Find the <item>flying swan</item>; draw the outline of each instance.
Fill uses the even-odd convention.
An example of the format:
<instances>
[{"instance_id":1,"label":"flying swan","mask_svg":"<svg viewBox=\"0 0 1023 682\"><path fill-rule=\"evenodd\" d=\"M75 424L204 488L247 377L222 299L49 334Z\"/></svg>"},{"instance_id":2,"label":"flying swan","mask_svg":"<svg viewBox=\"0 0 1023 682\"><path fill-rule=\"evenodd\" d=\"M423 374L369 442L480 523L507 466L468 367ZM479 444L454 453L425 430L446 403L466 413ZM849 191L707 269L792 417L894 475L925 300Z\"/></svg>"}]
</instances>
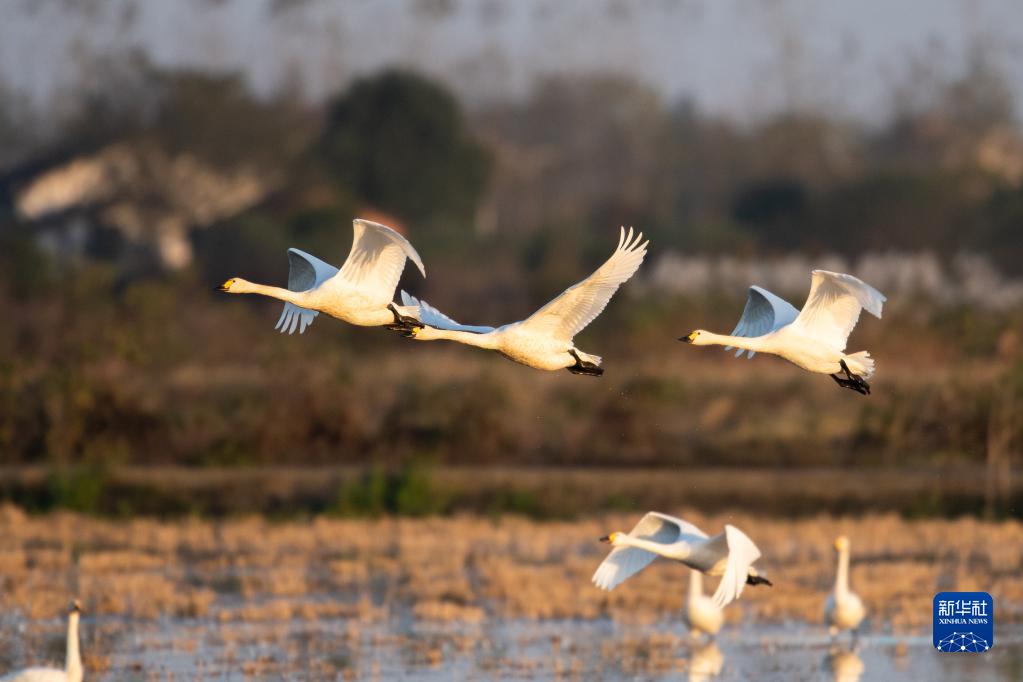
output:
<instances>
[{"instance_id":1,"label":"flying swan","mask_svg":"<svg viewBox=\"0 0 1023 682\"><path fill-rule=\"evenodd\" d=\"M858 320L862 308L880 319L886 296L854 276L814 269L809 294L801 312L780 297L758 286L750 287L746 304L740 320L730 336L715 334L699 328L679 340L695 345L723 345L727 351L737 347L736 358L746 350L750 359L757 351L777 355L810 372L829 374L841 386L869 396L870 387L867 381L874 373L874 362L867 351L844 354L848 337Z\"/></svg>"},{"instance_id":2,"label":"flying swan","mask_svg":"<svg viewBox=\"0 0 1023 682\"><path fill-rule=\"evenodd\" d=\"M397 309L391 301L407 258L413 262L425 278L425 268L419 255L405 238L389 227L357 218L353 221L354 235L351 252L340 270L312 255L295 248L288 249L289 267L288 289L253 283L240 278L228 279L218 290L234 294L261 294L285 301L284 307L275 329L292 334L297 330L302 334L320 312L359 326L384 326L405 329L410 324L418 322L412 317L418 311Z\"/></svg>"},{"instance_id":3,"label":"flying swan","mask_svg":"<svg viewBox=\"0 0 1023 682\"><path fill-rule=\"evenodd\" d=\"M614 532L600 540L615 547L592 576L592 581L597 587L610 591L653 561L658 555L682 563L696 571L712 576L721 576L721 580L712 598L713 604L719 609L739 597L745 585L773 584L759 573L752 565L762 554L748 536L734 526L726 525L723 532L711 538L694 525L680 519L657 512L648 512L629 533Z\"/></svg>"},{"instance_id":4,"label":"flying swan","mask_svg":"<svg viewBox=\"0 0 1023 682\"><path fill-rule=\"evenodd\" d=\"M80 682L83 678L83 670L80 656L78 628L81 609L80 603L76 600L72 603L68 617L68 622L65 669L35 667L12 673L0 678L0 682Z\"/></svg>"},{"instance_id":5,"label":"flying swan","mask_svg":"<svg viewBox=\"0 0 1023 682\"><path fill-rule=\"evenodd\" d=\"M445 339L498 352L516 362L541 370L568 369L571 373L595 376L603 375L600 357L582 352L573 345L573 338L600 314L618 288L634 274L644 259L648 242L644 242L642 233L634 234L630 227L628 233L622 228L618 246L609 259L586 279L571 287L525 320L498 327L461 325L428 304L402 292L402 303L408 308L418 306L419 323L413 324L402 330L408 336L421 341Z\"/></svg>"},{"instance_id":6,"label":"flying swan","mask_svg":"<svg viewBox=\"0 0 1023 682\"><path fill-rule=\"evenodd\" d=\"M825 620L829 628L829 634L833 637L837 636L841 630L851 630L855 639L857 629L865 616L866 610L859 596L852 592L849 587L850 540L845 536L840 536L835 541L834 547L838 554L838 562L836 578L834 589L829 595L825 604Z\"/></svg>"}]
</instances>

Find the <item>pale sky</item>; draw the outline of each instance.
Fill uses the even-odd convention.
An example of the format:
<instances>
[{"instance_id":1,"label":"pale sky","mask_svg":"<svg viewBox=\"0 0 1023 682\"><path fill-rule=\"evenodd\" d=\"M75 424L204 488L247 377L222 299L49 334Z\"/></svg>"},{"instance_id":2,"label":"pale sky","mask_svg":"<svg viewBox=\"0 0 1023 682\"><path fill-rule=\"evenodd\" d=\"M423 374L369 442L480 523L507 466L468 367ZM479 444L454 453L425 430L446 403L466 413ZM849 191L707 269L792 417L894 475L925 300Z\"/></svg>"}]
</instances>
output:
<instances>
[{"instance_id":1,"label":"pale sky","mask_svg":"<svg viewBox=\"0 0 1023 682\"><path fill-rule=\"evenodd\" d=\"M969 45L986 45L1016 94L1018 112L1023 112L1023 2L1016 0L859 0L852 2L805 0L459 0L293 0L290 10L272 12L283 0L0 0L0 79L45 110L82 77L87 55L120 53L133 48L143 50L156 64L244 72L258 92L268 92L286 82L300 82L310 98L318 99L354 78L389 65L413 66L445 81L469 102L522 96L536 77L552 73L610 71L631 75L660 90L668 100L690 96L701 109L748 121L792 104L879 122L889 110L892 85L906 79L914 60L949 75L963 72Z\"/></svg>"}]
</instances>

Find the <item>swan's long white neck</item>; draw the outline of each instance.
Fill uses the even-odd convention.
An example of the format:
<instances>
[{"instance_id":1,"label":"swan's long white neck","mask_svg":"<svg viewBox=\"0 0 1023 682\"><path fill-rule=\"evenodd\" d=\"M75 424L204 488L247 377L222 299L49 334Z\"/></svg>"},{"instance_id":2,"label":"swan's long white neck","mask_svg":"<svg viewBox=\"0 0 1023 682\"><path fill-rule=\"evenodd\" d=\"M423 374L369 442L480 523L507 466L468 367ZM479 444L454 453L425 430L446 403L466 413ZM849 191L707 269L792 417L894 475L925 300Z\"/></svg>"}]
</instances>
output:
<instances>
[{"instance_id":1,"label":"swan's long white neck","mask_svg":"<svg viewBox=\"0 0 1023 682\"><path fill-rule=\"evenodd\" d=\"M259 294L274 298L306 308L312 308L308 303L308 298L309 292L297 292L287 289L279 287L264 285L237 278L231 288L229 293L248 294Z\"/></svg>"},{"instance_id":2,"label":"swan's long white neck","mask_svg":"<svg viewBox=\"0 0 1023 682\"><path fill-rule=\"evenodd\" d=\"M702 585L702 573L696 570L690 570L689 597L691 601L696 599L696 598L704 596Z\"/></svg>"},{"instance_id":3,"label":"swan's long white neck","mask_svg":"<svg viewBox=\"0 0 1023 682\"><path fill-rule=\"evenodd\" d=\"M74 610L69 616L68 623L68 627L66 657L66 675L69 682L81 682L83 675L83 671L80 654L79 645L79 634L78 630L80 614Z\"/></svg>"},{"instance_id":4,"label":"swan's long white neck","mask_svg":"<svg viewBox=\"0 0 1023 682\"><path fill-rule=\"evenodd\" d=\"M482 334L457 330L447 330L428 326L417 329L414 339L423 341L436 340L449 340L485 349L494 349L498 347L497 339L493 333L486 333Z\"/></svg>"},{"instance_id":5,"label":"swan's long white neck","mask_svg":"<svg viewBox=\"0 0 1023 682\"><path fill-rule=\"evenodd\" d=\"M661 543L652 541L642 538L634 537L623 533L616 537L615 545L625 545L634 547L645 550L658 555L678 560L685 558L688 554L688 550L683 543L676 543L668 545Z\"/></svg>"},{"instance_id":6,"label":"swan's long white neck","mask_svg":"<svg viewBox=\"0 0 1023 682\"><path fill-rule=\"evenodd\" d=\"M699 336L694 343L694 345L715 345L730 346L757 352L766 351L770 351L770 343L764 336L756 337L742 337L718 334L704 331Z\"/></svg>"},{"instance_id":7,"label":"swan's long white neck","mask_svg":"<svg viewBox=\"0 0 1023 682\"><path fill-rule=\"evenodd\" d=\"M849 590L848 578L849 564L849 551L847 547L842 547L839 551L838 565L835 586L835 590L836 594L841 595L848 594Z\"/></svg>"}]
</instances>

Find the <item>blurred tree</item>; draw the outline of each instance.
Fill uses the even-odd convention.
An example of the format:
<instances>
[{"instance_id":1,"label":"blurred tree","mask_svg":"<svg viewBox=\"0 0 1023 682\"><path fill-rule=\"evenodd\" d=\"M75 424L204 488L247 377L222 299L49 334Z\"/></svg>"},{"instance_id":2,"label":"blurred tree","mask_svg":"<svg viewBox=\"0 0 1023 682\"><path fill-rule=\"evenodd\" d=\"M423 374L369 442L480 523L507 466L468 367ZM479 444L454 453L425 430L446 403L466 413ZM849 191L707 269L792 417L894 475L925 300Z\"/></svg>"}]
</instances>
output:
<instances>
[{"instance_id":1,"label":"blurred tree","mask_svg":"<svg viewBox=\"0 0 1023 682\"><path fill-rule=\"evenodd\" d=\"M268 168L281 168L308 146L312 126L302 110L285 95L269 101L258 100L238 74L221 75L188 71L156 72L159 97L149 131L171 152L189 151L212 163L227 167L250 164Z\"/></svg>"},{"instance_id":2,"label":"blurred tree","mask_svg":"<svg viewBox=\"0 0 1023 682\"><path fill-rule=\"evenodd\" d=\"M84 78L69 117L64 123L56 146L67 153L91 150L116 142L137 142L142 138L154 142L171 155L189 153L221 168L235 168L242 165L278 170L309 146L313 133L312 116L298 105L288 92L282 92L272 99L258 99L239 74L220 74L201 71L164 69L153 65L144 54L132 53L92 59L82 69L96 76Z\"/></svg>"},{"instance_id":3,"label":"blurred tree","mask_svg":"<svg viewBox=\"0 0 1023 682\"><path fill-rule=\"evenodd\" d=\"M960 174L933 172L927 173L873 173L830 189L814 201L811 218L804 224L805 236L803 244L811 243L816 235L822 246L849 254L857 254L865 251L916 250L930 251L947 256L968 245L975 230L976 213L975 202Z\"/></svg>"},{"instance_id":4,"label":"blurred tree","mask_svg":"<svg viewBox=\"0 0 1023 682\"><path fill-rule=\"evenodd\" d=\"M1023 275L1023 186L1012 189L1003 188L995 192L988 204L983 229L976 232L974 248L990 252L994 260L1005 272L1016 276Z\"/></svg>"},{"instance_id":5,"label":"blurred tree","mask_svg":"<svg viewBox=\"0 0 1023 682\"><path fill-rule=\"evenodd\" d=\"M0 203L0 287L4 288L19 299L35 299L52 293L54 280L52 264L48 256L40 249L31 233L11 220Z\"/></svg>"},{"instance_id":6,"label":"blurred tree","mask_svg":"<svg viewBox=\"0 0 1023 682\"><path fill-rule=\"evenodd\" d=\"M25 98L8 88L4 83L0 81L0 175L6 169L18 161L23 154L30 150L35 142L36 130L31 124L32 118L26 110ZM0 197L0 210L3 210L3 197Z\"/></svg>"},{"instance_id":7,"label":"blurred tree","mask_svg":"<svg viewBox=\"0 0 1023 682\"><path fill-rule=\"evenodd\" d=\"M732 215L738 221L746 225L765 244L775 248L789 249L807 245L805 217L808 203L806 190L801 182L788 178L775 178L753 183L740 189L732 203Z\"/></svg>"},{"instance_id":8,"label":"blurred tree","mask_svg":"<svg viewBox=\"0 0 1023 682\"><path fill-rule=\"evenodd\" d=\"M439 85L411 73L389 71L374 77L360 80L330 104L321 145L322 154L331 172L356 195L376 207L405 219L437 222L443 220L470 221L489 179L490 162L489 153L469 136L455 98Z\"/></svg>"},{"instance_id":9,"label":"blurred tree","mask_svg":"<svg viewBox=\"0 0 1023 682\"><path fill-rule=\"evenodd\" d=\"M497 229L533 231L543 226L579 223L600 230L615 229L617 217L601 213L602 206L629 207L628 213L635 217L640 207L648 205L652 189L663 184L664 176L657 177L664 132L664 108L657 92L628 77L600 75L583 77L559 77L542 80L524 103L495 105L477 115L476 125L496 150L495 186L490 202L497 217Z\"/></svg>"}]
</instances>

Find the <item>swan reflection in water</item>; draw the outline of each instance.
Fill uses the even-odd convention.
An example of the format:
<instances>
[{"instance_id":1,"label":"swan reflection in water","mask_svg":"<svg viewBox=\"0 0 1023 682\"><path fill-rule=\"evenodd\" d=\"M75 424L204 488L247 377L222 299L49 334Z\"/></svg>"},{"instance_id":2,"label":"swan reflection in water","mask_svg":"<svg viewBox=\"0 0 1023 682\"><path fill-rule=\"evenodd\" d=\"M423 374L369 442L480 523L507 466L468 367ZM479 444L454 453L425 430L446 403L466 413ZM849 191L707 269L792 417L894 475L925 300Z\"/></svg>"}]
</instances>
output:
<instances>
[{"instance_id":1,"label":"swan reflection in water","mask_svg":"<svg viewBox=\"0 0 1023 682\"><path fill-rule=\"evenodd\" d=\"M704 644L692 646L688 663L688 681L693 682L706 682L721 674L724 662L724 656L717 643L712 640Z\"/></svg>"},{"instance_id":2,"label":"swan reflection in water","mask_svg":"<svg viewBox=\"0 0 1023 682\"><path fill-rule=\"evenodd\" d=\"M823 672L830 674L835 682L859 682L865 670L865 665L854 648L845 648L838 646L833 646L825 657L822 663Z\"/></svg>"}]
</instances>

